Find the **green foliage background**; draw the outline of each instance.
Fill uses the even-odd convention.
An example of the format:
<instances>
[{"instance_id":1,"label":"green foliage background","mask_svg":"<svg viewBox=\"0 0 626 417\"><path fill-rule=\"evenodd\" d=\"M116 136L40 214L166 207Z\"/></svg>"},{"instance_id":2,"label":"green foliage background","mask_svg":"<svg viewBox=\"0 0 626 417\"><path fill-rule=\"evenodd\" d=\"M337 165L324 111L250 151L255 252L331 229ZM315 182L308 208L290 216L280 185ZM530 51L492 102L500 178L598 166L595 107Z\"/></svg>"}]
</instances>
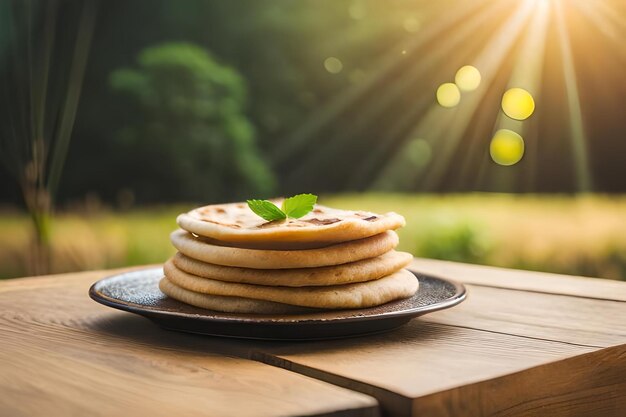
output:
<instances>
[{"instance_id":1,"label":"green foliage background","mask_svg":"<svg viewBox=\"0 0 626 417\"><path fill-rule=\"evenodd\" d=\"M358 191L374 188L386 191L449 191L576 192L569 133L561 101L560 66L546 67L546 105L540 104L532 122L541 136L532 162L527 157L514 167L503 168L490 165L486 148L469 159L467 151L490 139L472 125L450 161L443 163L441 180L422 190L402 175L390 182L374 182L401 150L425 152L409 133L434 101L434 93L439 83L451 81L455 70L473 59L514 9L510 8L441 60L437 61L438 37L419 48L416 53L401 54L401 46L408 40L419 40L460 6L460 0L425 2L417 0L249 0L227 1L112 0L101 2L71 145L61 184L59 200L62 204L94 195L113 205L132 193L137 203L174 202L184 198L203 203L236 198L252 191L256 195ZM596 32L572 31L573 59L580 76L580 88L595 191L616 192L625 191L623 155L626 144L619 136L624 127L618 100L626 84L604 77L599 68L590 68L584 45ZM66 28L76 24L80 2L62 2L54 67L62 68L72 55L73 33ZM10 14L11 6L21 1L7 1L0 5L0 50L2 74L12 61L4 53L11 41L8 29L25 25ZM211 98L222 113L215 125L198 101L207 96L198 85L222 85L231 97ZM1 168L0 181L7 185L0 202L20 203L18 187ZM513 58L504 63L492 89L499 94L505 88ZM497 108L481 110L473 118L492 128L498 115ZM339 56L344 70L332 75L323 68L325 58ZM353 102L347 99L388 65L391 69L386 76L368 86ZM24 105L13 100L17 87L9 85L3 107L18 109ZM600 43L596 49L606 61L621 56ZM552 29L547 44L547 56L558 55ZM427 157L410 158L408 170L428 163ZM31 2L41 19L46 1ZM482 180L475 175L484 164L490 168ZM62 99L63 92L52 88L51 101ZM415 32L405 30L407 18L418 26ZM175 143L186 143L187 151L173 149ZM342 111L335 112L338 102L350 102ZM433 150L430 167L437 164L439 155ZM205 185L194 185L193 170ZM216 71L212 81L199 74ZM414 77L410 74L419 66L425 70ZM210 138L203 145L198 142L201 135ZM401 118L412 113L405 127ZM460 165L473 175L460 174Z\"/></svg>"},{"instance_id":2,"label":"green foliage background","mask_svg":"<svg viewBox=\"0 0 626 417\"><path fill-rule=\"evenodd\" d=\"M513 167L496 166L489 158L487 145L500 111L498 103L514 68L515 52L503 62L489 88L495 106L477 107L458 145L446 143L448 124L440 126L440 140L411 134L434 105L437 86L452 79L457 68L471 62L499 29L507 29L508 8L446 54L439 48L441 39L453 35L460 21L411 52L400 48L408 40L417 41L464 3L459 0L424 1L418 0L239 0L235 1L101 0L70 147L56 203L58 218L52 225L53 271L63 271L162 261L172 250L166 238L176 214L194 205L308 192L322 195L324 204L378 211L394 210L406 215L409 226L402 231L402 248L419 256L613 278L626 277L624 203L604 196L551 197L416 195L414 191L439 193L476 191L558 193L576 193L577 186L562 67L555 26L548 29L541 100L527 126L538 135L528 143L528 156ZM594 192L626 192L623 100L626 86L620 73L621 45L597 40L603 34L592 24L570 32ZM34 29L32 40L38 40L47 5L45 0L0 2L0 133L13 124L30 133L28 84L29 50L10 51L12 30ZM27 217L11 210L24 204L16 181L0 166L0 226L0 276L26 275L30 246ZM48 99L53 110L64 100L81 1L60 1ZM341 57L343 71L330 74L323 66L327 57ZM414 175L429 179L432 171L439 171L438 180L420 189ZM33 11L32 22L16 18L11 8ZM370 194L371 190L409 192L405 195ZM440 156L447 146L453 147L449 160ZM406 30L407 18L418 30ZM356 191L355 195L330 195ZM16 81L6 76L17 72ZM576 18L574 7L567 12Z\"/></svg>"},{"instance_id":3,"label":"green foliage background","mask_svg":"<svg viewBox=\"0 0 626 417\"><path fill-rule=\"evenodd\" d=\"M164 191L171 198L187 201L202 200L236 199L251 195L269 195L274 189L274 178L260 156L254 142L254 129L243 112L247 97L245 82L236 71L219 63L202 48L188 43L167 43L143 50L139 55L137 68L124 68L116 70L110 76L112 89L129 97L127 125L115 135L116 145L123 156L124 171L134 173L119 186L132 188L141 201L162 199ZM133 169L140 162L141 169ZM144 163L155 160L156 164Z\"/></svg>"}]
</instances>

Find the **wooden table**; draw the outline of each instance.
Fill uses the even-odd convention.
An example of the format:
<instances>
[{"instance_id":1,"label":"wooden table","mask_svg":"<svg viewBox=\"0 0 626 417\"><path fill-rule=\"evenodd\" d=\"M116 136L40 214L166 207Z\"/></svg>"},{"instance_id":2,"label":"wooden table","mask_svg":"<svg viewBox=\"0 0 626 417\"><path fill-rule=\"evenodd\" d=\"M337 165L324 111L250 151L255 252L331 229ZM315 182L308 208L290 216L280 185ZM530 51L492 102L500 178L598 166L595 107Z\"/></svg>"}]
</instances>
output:
<instances>
[{"instance_id":1,"label":"wooden table","mask_svg":"<svg viewBox=\"0 0 626 417\"><path fill-rule=\"evenodd\" d=\"M102 271L0 281L0 416L272 416L379 416L474 416L478 415L597 416L626 416L626 283L492 268L439 261L417 259L413 269L464 282L468 288L469 298L457 307L420 318L393 332L374 336L334 341L277 343L222 339L164 331L145 319L101 306L87 298L87 288L96 280L113 272Z\"/></svg>"}]
</instances>

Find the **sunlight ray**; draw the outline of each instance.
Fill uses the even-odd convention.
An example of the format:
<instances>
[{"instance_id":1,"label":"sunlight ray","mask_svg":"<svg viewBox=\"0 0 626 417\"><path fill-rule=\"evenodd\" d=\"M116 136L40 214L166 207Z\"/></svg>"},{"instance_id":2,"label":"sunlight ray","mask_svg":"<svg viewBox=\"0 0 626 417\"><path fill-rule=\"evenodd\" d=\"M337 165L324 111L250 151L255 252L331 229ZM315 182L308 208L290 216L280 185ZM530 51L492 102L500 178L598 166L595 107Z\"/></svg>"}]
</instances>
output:
<instances>
[{"instance_id":1,"label":"sunlight ray","mask_svg":"<svg viewBox=\"0 0 626 417\"><path fill-rule=\"evenodd\" d=\"M403 143L393 139L408 129L414 122L416 118L422 116L425 125L432 126L430 134L437 129L445 128L444 124L437 124L434 119L441 111L440 105L433 106L429 109L424 109L424 106L433 101L433 95L422 95L417 97L414 104L408 108L406 112L394 122L394 126L385 134L385 139L378 142L366 158L356 168L348 184L352 187L356 186L357 179L369 175L376 163L386 151L394 145L399 148L396 153L401 159L402 147ZM411 73L413 77L419 79L421 72L427 68L438 64L440 60L445 60L451 51L463 44L469 36L500 13L501 8L492 8L489 12L477 17L462 27L457 27L454 33L450 38L446 38L446 44L430 55L428 61L419 62ZM392 155L390 159L385 165L393 165L396 156ZM385 169L395 169L391 167L383 167L381 175L385 175ZM398 138L406 141L414 136ZM447 109L448 112L455 112L457 109Z\"/></svg>"},{"instance_id":2,"label":"sunlight ray","mask_svg":"<svg viewBox=\"0 0 626 417\"><path fill-rule=\"evenodd\" d=\"M411 137L427 137L433 145L433 152L437 163L431 166L424 184L426 189L430 189L438 183L449 167L450 159L480 103L483 99L501 64L521 32L532 10L532 3L522 3L515 12L505 23L499 31L483 49L479 56L471 64L480 70L483 78L481 86L473 93L465 97L461 106L453 113L448 112L434 103L433 115L434 121L428 125L422 122L418 124ZM445 130L435 137L431 134L433 126L446 126ZM416 178L420 178L421 172L415 172L411 174Z\"/></svg>"},{"instance_id":3,"label":"sunlight ray","mask_svg":"<svg viewBox=\"0 0 626 417\"><path fill-rule=\"evenodd\" d=\"M469 15L482 6L476 2L468 2L451 13L446 15L436 25L426 26L419 36L411 37L397 48L393 48L390 52L380 58L380 64L364 82L353 86L337 95L319 111L314 113L292 134L282 141L282 146L275 152L272 163L275 165L291 158L302 146L310 142L311 138L324 126L332 122L334 118L369 91L371 87L385 78L385 76L401 63L404 57L398 54L398 49L406 50L408 55L423 45L429 42L445 29L452 26L458 19Z\"/></svg>"},{"instance_id":4,"label":"sunlight ray","mask_svg":"<svg viewBox=\"0 0 626 417\"><path fill-rule=\"evenodd\" d=\"M589 19L594 27L608 39L616 44L613 50L615 54L621 56L619 57L626 60L626 50L622 48L626 30L626 23L620 22L614 14L612 10L605 8L608 6L598 7L599 3L592 4L586 1L577 0L576 5L581 11L585 17Z\"/></svg>"},{"instance_id":5,"label":"sunlight ray","mask_svg":"<svg viewBox=\"0 0 626 417\"><path fill-rule=\"evenodd\" d=\"M334 36L321 39L313 46L312 51L318 54L322 54L330 50L343 51L351 49L362 41L364 33L371 34L373 30L380 30L381 34L390 29L390 22L387 20L378 20L376 16L370 14L381 11L379 10L370 10L362 18L356 20L363 25L363 30L351 30L347 24ZM431 21L437 18L443 12L450 9L455 0L450 0L434 2L428 0L424 1L416 2L410 6L419 11L421 21ZM372 21L367 21L368 15L375 20L376 28L372 28ZM401 9L404 14L406 11L406 6ZM382 6L375 3L378 8ZM397 22L399 27L402 22ZM425 27L420 27L421 31Z\"/></svg>"},{"instance_id":6,"label":"sunlight ray","mask_svg":"<svg viewBox=\"0 0 626 417\"><path fill-rule=\"evenodd\" d=\"M445 137L435 151L437 155L437 163L429 172L424 184L425 188L429 190L437 186L449 167L449 163L463 135L470 123L481 102L484 98L491 83L495 79L501 65L521 34L534 8L533 3L525 2L509 20L503 28L484 49L480 56L475 60L475 66L480 70L483 77L483 86L478 89L474 95L468 96L465 104L455 116L455 119Z\"/></svg>"},{"instance_id":7,"label":"sunlight ray","mask_svg":"<svg viewBox=\"0 0 626 417\"><path fill-rule=\"evenodd\" d=\"M579 191L590 191L592 187L592 181L587 152L587 141L582 118L582 113L579 95L576 80L576 76L568 33L565 20L563 13L561 0L555 2L556 10L556 20L559 44L563 62L563 73L566 90L569 116L570 132L577 186Z\"/></svg>"},{"instance_id":8,"label":"sunlight ray","mask_svg":"<svg viewBox=\"0 0 626 417\"><path fill-rule=\"evenodd\" d=\"M368 100L362 107L357 119L351 127L349 134L344 133L345 139L328 141L324 144L315 148L312 153L307 154L307 159L292 172L290 178L297 180L302 177L306 177L321 164L328 160L329 156L340 154L341 149L349 145L349 141L359 140L359 133L371 126L384 114L384 109L397 102L399 97L406 93L409 86L420 80L421 71L430 68L436 68L437 60L445 59L456 47L460 46L472 30L465 31L464 27L469 26L476 30L492 15L493 8L487 8L461 25L455 27L455 31L445 36L452 36L452 41L447 37L439 40L439 47L437 51L430 55L428 60L418 60L414 66L404 70L404 76L396 78L378 93L373 100ZM422 100L430 101L430 97L423 95ZM379 151L370 153L379 155ZM409 113L411 108L404 111ZM438 33L443 31L447 28L443 28ZM418 109L424 107L417 105Z\"/></svg>"},{"instance_id":9,"label":"sunlight ray","mask_svg":"<svg viewBox=\"0 0 626 417\"><path fill-rule=\"evenodd\" d=\"M623 13L626 12L626 8L623 1L621 2L615 2L610 5L605 1L600 0L592 4L596 5L598 10L609 20L613 22L618 28L623 30L626 29L626 15ZM625 9L621 11L617 10L617 6L620 4Z\"/></svg>"},{"instance_id":10,"label":"sunlight ray","mask_svg":"<svg viewBox=\"0 0 626 417\"><path fill-rule=\"evenodd\" d=\"M539 3L535 10L531 22L526 31L526 35L519 52L506 89L517 87L525 89L534 97L535 102L539 102L541 95L541 85L545 51L545 45L549 24L551 9L549 3ZM530 135L529 123L505 117L500 113L493 132L503 129L508 129L519 133L528 145L534 140L534 146L526 146L525 155L527 169L524 175L532 185L539 145L537 135ZM498 169L498 175L493 175L489 178L505 183L512 184L515 180L514 176L519 173L510 169L502 169L491 164L486 164L493 169ZM477 144L471 144L474 148L481 147L481 149L468 149L468 157L464 165L463 176L469 175L470 162L474 160L477 152L484 152L482 143ZM508 189L500 184L496 189Z\"/></svg>"}]
</instances>

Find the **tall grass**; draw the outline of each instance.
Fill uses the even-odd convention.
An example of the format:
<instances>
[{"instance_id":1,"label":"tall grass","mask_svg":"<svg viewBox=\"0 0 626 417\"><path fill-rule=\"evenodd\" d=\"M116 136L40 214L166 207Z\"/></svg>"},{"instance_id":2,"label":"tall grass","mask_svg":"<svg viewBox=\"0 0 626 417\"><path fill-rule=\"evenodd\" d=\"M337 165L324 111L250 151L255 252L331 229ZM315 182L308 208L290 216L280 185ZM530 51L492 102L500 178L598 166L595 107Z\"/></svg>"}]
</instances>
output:
<instances>
[{"instance_id":1,"label":"tall grass","mask_svg":"<svg viewBox=\"0 0 626 417\"><path fill-rule=\"evenodd\" d=\"M0 32L0 41L6 42L6 50L1 51L6 68L0 68L5 78L4 86L13 86L7 90L2 89L0 96L9 103L7 120L0 129L0 161L14 177L21 190L31 221L33 236L28 258L29 271L34 274L48 273L51 269L51 234L50 229L55 197L70 143L96 18L96 0L83 2L70 61L67 63L68 76L64 77L65 68L54 68L51 62L61 60L56 44L59 17L67 13L60 1L37 2L25 0L3 3L0 12L1 17L12 16ZM61 42L61 50L71 46ZM52 92L56 92L57 97L50 97ZM67 23L62 29L68 31Z\"/></svg>"}]
</instances>

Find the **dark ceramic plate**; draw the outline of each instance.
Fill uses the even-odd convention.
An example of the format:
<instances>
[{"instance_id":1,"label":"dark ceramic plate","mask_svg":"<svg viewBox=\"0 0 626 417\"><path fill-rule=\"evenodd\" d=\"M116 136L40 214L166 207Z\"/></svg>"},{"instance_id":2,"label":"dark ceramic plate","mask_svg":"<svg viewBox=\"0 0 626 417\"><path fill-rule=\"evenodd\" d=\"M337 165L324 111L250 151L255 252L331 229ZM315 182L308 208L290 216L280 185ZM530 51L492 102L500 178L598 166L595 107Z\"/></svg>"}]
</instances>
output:
<instances>
[{"instance_id":1,"label":"dark ceramic plate","mask_svg":"<svg viewBox=\"0 0 626 417\"><path fill-rule=\"evenodd\" d=\"M413 297L372 308L353 310L338 310L295 315L259 315L222 313L190 306L165 296L158 288L158 282L163 275L162 268L154 268L129 272L103 279L95 283L89 290L89 294L92 299L105 305L145 316L164 328L172 330L219 336L256 339L295 340L329 339L356 336L390 330L406 323L413 318L424 314L454 306L464 300L466 292L463 284L413 272L420 283L418 291Z\"/></svg>"}]
</instances>

